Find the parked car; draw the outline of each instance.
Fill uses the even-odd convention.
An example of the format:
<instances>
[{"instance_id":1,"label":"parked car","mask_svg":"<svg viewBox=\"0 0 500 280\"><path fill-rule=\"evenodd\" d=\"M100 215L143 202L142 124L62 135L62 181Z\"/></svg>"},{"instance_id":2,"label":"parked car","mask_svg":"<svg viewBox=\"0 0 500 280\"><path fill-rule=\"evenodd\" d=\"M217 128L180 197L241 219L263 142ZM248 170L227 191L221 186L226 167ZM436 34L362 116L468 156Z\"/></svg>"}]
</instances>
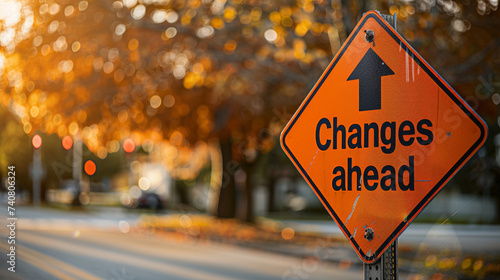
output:
<instances>
[{"instance_id":1,"label":"parked car","mask_svg":"<svg viewBox=\"0 0 500 280\"><path fill-rule=\"evenodd\" d=\"M159 210L164 209L165 203L161 197L157 194L152 192L142 192L141 194L136 196L132 194L128 193L123 193L120 200L122 206L131 209L141 208L146 209Z\"/></svg>"}]
</instances>

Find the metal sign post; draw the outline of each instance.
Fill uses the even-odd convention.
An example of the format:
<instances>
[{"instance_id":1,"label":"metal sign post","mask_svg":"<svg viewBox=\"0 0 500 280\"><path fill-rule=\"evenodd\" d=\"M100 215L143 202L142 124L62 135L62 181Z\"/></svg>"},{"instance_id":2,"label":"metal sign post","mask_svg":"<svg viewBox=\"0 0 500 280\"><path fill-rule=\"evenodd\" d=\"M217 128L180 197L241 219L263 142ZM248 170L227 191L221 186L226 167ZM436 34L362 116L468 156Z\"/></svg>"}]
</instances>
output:
<instances>
[{"instance_id":1,"label":"metal sign post","mask_svg":"<svg viewBox=\"0 0 500 280\"><path fill-rule=\"evenodd\" d=\"M375 263L370 264L364 263L364 280L394 280L398 279L397 274L398 263L397 262L397 238L390 246ZM381 17L385 20L397 31L397 15L396 13L392 15L387 15L381 14ZM370 34L365 35L370 37Z\"/></svg>"},{"instance_id":2,"label":"metal sign post","mask_svg":"<svg viewBox=\"0 0 500 280\"><path fill-rule=\"evenodd\" d=\"M369 264L364 263L364 280L398 280L397 271L398 266L397 257L397 238L375 263Z\"/></svg>"}]
</instances>

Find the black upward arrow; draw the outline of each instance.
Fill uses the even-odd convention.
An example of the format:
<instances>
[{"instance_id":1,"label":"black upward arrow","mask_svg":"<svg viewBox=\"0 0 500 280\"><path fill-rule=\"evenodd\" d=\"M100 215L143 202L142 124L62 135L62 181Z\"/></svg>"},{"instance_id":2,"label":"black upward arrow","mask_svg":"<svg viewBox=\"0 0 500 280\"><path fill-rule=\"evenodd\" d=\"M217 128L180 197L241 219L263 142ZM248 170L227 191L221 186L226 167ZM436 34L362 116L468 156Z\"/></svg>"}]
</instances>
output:
<instances>
[{"instance_id":1,"label":"black upward arrow","mask_svg":"<svg viewBox=\"0 0 500 280\"><path fill-rule=\"evenodd\" d=\"M347 79L347 81L359 79L359 111L377 110L381 108L381 77L395 74L375 52L370 48Z\"/></svg>"}]
</instances>

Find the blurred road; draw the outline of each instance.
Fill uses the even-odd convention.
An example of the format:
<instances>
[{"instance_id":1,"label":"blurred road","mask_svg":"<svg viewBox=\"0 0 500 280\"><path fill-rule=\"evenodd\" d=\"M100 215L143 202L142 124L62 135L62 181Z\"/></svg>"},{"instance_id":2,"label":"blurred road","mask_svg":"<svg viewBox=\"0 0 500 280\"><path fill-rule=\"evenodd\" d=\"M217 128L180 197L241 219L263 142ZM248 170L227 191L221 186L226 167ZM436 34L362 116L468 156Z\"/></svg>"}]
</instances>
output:
<instances>
[{"instance_id":1,"label":"blurred road","mask_svg":"<svg viewBox=\"0 0 500 280\"><path fill-rule=\"evenodd\" d=\"M9 272L7 263L9 250L7 240L9 233L6 206L0 205L6 211L0 211L0 218L5 222L0 228L0 279L104 279L121 280L144 279L357 279L363 279L361 262L349 246L339 246L320 248L313 246L284 246L260 244L248 244L248 248L240 246L200 240L196 241L178 241L171 237L163 239L160 235L132 230L141 217L141 212L114 207L95 207L85 210L73 211L31 207L16 207L17 222L16 227L16 273ZM474 254L500 256L500 226L412 224L400 237L400 277L405 280L405 274L423 271L423 260L438 249L440 259L451 257L464 257ZM333 221L312 221L282 220L283 225L292 227L297 232L311 232L333 236L343 236ZM310 258L319 250L323 256L319 259Z\"/></svg>"},{"instance_id":2,"label":"blurred road","mask_svg":"<svg viewBox=\"0 0 500 280\"><path fill-rule=\"evenodd\" d=\"M336 264L329 262L318 262L286 255L222 244L201 241L177 242L153 236L127 233L128 227L140 215L118 209L114 215L105 215L53 210L44 208L20 208L17 214L19 218L19 226L16 230L16 273L8 272L7 256L8 250L7 244L8 228L4 225L0 230L1 265L0 279L110 279L119 280L144 279L362 279L362 271L360 267L352 267L347 270L340 270ZM7 217L0 215L3 220L7 222Z\"/></svg>"}]
</instances>

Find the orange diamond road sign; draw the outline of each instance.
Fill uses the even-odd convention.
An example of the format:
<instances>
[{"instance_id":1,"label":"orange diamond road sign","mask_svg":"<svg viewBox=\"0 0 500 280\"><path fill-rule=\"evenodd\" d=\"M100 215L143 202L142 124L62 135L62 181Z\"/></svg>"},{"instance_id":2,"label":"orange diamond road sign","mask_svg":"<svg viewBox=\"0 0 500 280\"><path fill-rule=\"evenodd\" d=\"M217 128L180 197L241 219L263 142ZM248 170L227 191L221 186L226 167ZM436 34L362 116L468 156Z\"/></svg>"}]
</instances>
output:
<instances>
[{"instance_id":1,"label":"orange diamond road sign","mask_svg":"<svg viewBox=\"0 0 500 280\"><path fill-rule=\"evenodd\" d=\"M394 29L376 12L368 12L363 17L283 131L281 137L281 145L288 156L327 209L364 262L374 263L387 248L407 227L431 200L484 143L487 132L487 125L468 105ZM368 35L372 30L374 35L371 43Z\"/></svg>"}]
</instances>

